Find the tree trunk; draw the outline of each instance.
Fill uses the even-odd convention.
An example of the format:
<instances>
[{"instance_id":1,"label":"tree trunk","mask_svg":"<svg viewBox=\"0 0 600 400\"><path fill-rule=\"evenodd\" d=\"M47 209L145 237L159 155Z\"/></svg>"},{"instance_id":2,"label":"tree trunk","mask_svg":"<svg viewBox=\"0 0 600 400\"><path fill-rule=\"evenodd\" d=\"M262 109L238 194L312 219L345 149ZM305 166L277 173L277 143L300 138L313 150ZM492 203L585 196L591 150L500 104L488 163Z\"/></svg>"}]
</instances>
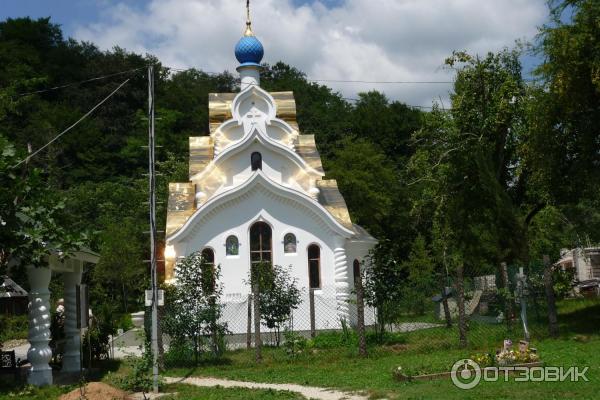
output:
<instances>
[{"instance_id":1,"label":"tree trunk","mask_svg":"<svg viewBox=\"0 0 600 400\"><path fill-rule=\"evenodd\" d=\"M314 289L310 287L309 292L309 306L310 328L310 334L312 338L314 338L316 334L315 312L314 295Z\"/></svg>"},{"instance_id":2,"label":"tree trunk","mask_svg":"<svg viewBox=\"0 0 600 400\"><path fill-rule=\"evenodd\" d=\"M457 288L457 302L459 318L458 326L459 328L459 342L461 347L467 347L467 327L465 310L464 293L464 265L461 261L457 268L457 280L456 284Z\"/></svg>"},{"instance_id":3,"label":"tree trunk","mask_svg":"<svg viewBox=\"0 0 600 400\"><path fill-rule=\"evenodd\" d=\"M509 330L512 328L512 321L514 317L514 314L512 298L508 275L507 266L506 262L501 262L501 272L503 287L505 291L505 309L507 326Z\"/></svg>"},{"instance_id":4,"label":"tree trunk","mask_svg":"<svg viewBox=\"0 0 600 400\"><path fill-rule=\"evenodd\" d=\"M441 288L442 298L442 303L446 325L447 329L452 327L452 320L450 311L448 303L448 296L449 294L445 285L443 283L442 285L442 290Z\"/></svg>"},{"instance_id":5,"label":"tree trunk","mask_svg":"<svg viewBox=\"0 0 600 400\"><path fill-rule=\"evenodd\" d=\"M543 258L544 262L544 269L543 278L545 289L547 303L549 328L549 333L551 337L558 337L559 333L555 300L555 295L553 287L552 271L552 267L548 256L544 254Z\"/></svg>"},{"instance_id":6,"label":"tree trunk","mask_svg":"<svg viewBox=\"0 0 600 400\"><path fill-rule=\"evenodd\" d=\"M262 359L262 354L261 349L262 345L261 336L260 320L261 312L260 314L259 288L259 284L254 284L253 287L254 297L253 295L254 311L255 349L255 358L256 362L260 362Z\"/></svg>"},{"instance_id":7,"label":"tree trunk","mask_svg":"<svg viewBox=\"0 0 600 400\"><path fill-rule=\"evenodd\" d=\"M355 287L357 299L357 326L359 341L359 355L363 357L367 356L366 340L365 335L364 312L364 298L362 282L361 275L355 278Z\"/></svg>"},{"instance_id":8,"label":"tree trunk","mask_svg":"<svg viewBox=\"0 0 600 400\"><path fill-rule=\"evenodd\" d=\"M164 362L164 347L162 333L162 329L161 322L163 318L164 312L164 305L157 308L157 316L158 322L157 320L158 330L157 334L158 348L158 362L159 370L163 371L165 369Z\"/></svg>"},{"instance_id":9,"label":"tree trunk","mask_svg":"<svg viewBox=\"0 0 600 400\"><path fill-rule=\"evenodd\" d=\"M247 334L246 341L247 349L251 348L252 324L252 294L248 294L248 300L247 321Z\"/></svg>"}]
</instances>

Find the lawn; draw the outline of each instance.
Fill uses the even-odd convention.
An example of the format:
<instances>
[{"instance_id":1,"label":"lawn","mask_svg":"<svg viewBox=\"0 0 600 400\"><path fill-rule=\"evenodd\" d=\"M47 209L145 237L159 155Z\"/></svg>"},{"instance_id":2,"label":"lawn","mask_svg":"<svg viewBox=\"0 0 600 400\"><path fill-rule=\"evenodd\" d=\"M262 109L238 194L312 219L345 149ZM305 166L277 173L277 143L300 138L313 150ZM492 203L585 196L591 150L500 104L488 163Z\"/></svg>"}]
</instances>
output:
<instances>
[{"instance_id":1,"label":"lawn","mask_svg":"<svg viewBox=\"0 0 600 400\"><path fill-rule=\"evenodd\" d=\"M597 398L600 390L600 303L596 301L564 301L559 304L562 337L555 339L547 338L546 328L533 322L531 328L534 337L541 339L532 341L547 366L590 366L587 375L589 382L559 382L483 382L474 389L462 390L454 387L450 380L444 379L434 381L402 383L394 380L391 371L399 366L414 373L423 373L449 371L453 363L476 352L489 352L500 346L507 334L506 325L487 325L471 323L469 349L458 349L455 329L450 331L443 328L437 328L404 334L404 344L385 346L370 346L368 358L358 358L355 348L346 347L309 349L296 359L290 360L282 349L268 348L263 349L264 361L259 364L254 363L254 351L242 350L230 352L218 363L207 363L195 368L169 369L164 375L176 376L195 375L274 383L294 383L368 392L373 398L520 398L528 396L534 398ZM522 336L521 327L513 327L511 337L516 340Z\"/></svg>"},{"instance_id":2,"label":"lawn","mask_svg":"<svg viewBox=\"0 0 600 400\"><path fill-rule=\"evenodd\" d=\"M507 326L471 323L469 333L470 343L467 349L459 349L455 329L436 328L391 336L397 344L380 345L370 344L368 358L359 358L355 346L325 345L328 341L321 341L321 346L308 348L295 359L290 359L282 348L264 348L264 361L256 365L253 350L230 351L218 362L207 362L195 368L173 368L165 371L164 376L207 376L250 381L276 383L294 383L364 392L373 398L406 399L507 399L528 398L561 399L566 398L595 399L600 391L600 301L564 301L559 303L561 337L557 339L547 338L545 326L532 323L533 336L540 339L531 341L547 366L590 366L586 375L590 382L516 382L512 379L507 382L481 382L475 389L463 390L454 387L449 378L432 381L400 382L393 379L392 371L399 366L415 374L448 371L453 363L476 352L493 351L507 334ZM294 393L263 390L212 388L200 388L182 384L166 385L165 391L177 392L178 396L166 397L173 399L298 399L302 397ZM0 399L26 398L36 400L56 399L61 394L72 390L75 386L56 386L41 389L14 385L10 387L0 387ZM513 339L520 339L521 327L515 326L510 334ZM122 363L116 374L127 374L128 368ZM97 377L110 383L110 374ZM116 369L117 365L113 363L102 370Z\"/></svg>"}]
</instances>

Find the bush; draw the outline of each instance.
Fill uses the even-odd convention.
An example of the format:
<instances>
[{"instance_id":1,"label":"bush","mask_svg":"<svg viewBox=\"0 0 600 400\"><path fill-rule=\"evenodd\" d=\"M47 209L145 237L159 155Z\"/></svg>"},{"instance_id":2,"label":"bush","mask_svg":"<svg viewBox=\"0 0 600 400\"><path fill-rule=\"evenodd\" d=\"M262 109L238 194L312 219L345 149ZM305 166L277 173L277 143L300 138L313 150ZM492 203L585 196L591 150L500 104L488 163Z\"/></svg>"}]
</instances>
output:
<instances>
[{"instance_id":1,"label":"bush","mask_svg":"<svg viewBox=\"0 0 600 400\"><path fill-rule=\"evenodd\" d=\"M407 338L405 334L399 333L385 332L381 333L375 332L366 332L366 340L367 344L391 345L402 344L407 344Z\"/></svg>"},{"instance_id":2,"label":"bush","mask_svg":"<svg viewBox=\"0 0 600 400\"><path fill-rule=\"evenodd\" d=\"M125 332L133 328L133 324L131 315L130 313L127 313L119 315L116 318L116 328L121 328Z\"/></svg>"},{"instance_id":3,"label":"bush","mask_svg":"<svg viewBox=\"0 0 600 400\"><path fill-rule=\"evenodd\" d=\"M358 337L354 331L349 331L345 333L341 331L327 331L317 334L316 336L312 341L314 347L319 349L336 348L350 346L354 346L358 344Z\"/></svg>"},{"instance_id":4,"label":"bush","mask_svg":"<svg viewBox=\"0 0 600 400\"><path fill-rule=\"evenodd\" d=\"M8 340L21 339L26 339L28 335L28 320L27 315L13 316L8 316L0 315L0 343Z\"/></svg>"},{"instance_id":5,"label":"bush","mask_svg":"<svg viewBox=\"0 0 600 400\"><path fill-rule=\"evenodd\" d=\"M152 365L152 353L145 350L141 357L130 356L126 357L125 361L128 367L128 371L126 375L117 376L111 379L117 387L125 391L132 392L138 392L147 393L151 391L153 386ZM159 387L162 382L159 381Z\"/></svg>"},{"instance_id":6,"label":"bush","mask_svg":"<svg viewBox=\"0 0 600 400\"><path fill-rule=\"evenodd\" d=\"M284 347L286 355L291 358L296 358L300 355L306 350L307 346L307 339L297 333L287 330L284 333Z\"/></svg>"},{"instance_id":7,"label":"bush","mask_svg":"<svg viewBox=\"0 0 600 400\"><path fill-rule=\"evenodd\" d=\"M172 341L170 344L169 349L164 355L164 363L166 368L182 366L186 367L190 365L190 360L194 360L195 354L193 344L189 341L181 341Z\"/></svg>"}]
</instances>

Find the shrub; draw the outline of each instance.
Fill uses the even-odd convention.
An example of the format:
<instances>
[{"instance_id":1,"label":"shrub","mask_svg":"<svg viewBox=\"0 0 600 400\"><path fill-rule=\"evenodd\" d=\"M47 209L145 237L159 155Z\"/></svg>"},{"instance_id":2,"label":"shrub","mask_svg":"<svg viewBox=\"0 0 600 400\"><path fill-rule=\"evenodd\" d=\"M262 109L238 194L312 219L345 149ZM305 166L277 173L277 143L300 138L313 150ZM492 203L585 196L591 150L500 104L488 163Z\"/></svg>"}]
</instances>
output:
<instances>
[{"instance_id":1,"label":"shrub","mask_svg":"<svg viewBox=\"0 0 600 400\"><path fill-rule=\"evenodd\" d=\"M128 367L128 371L126 375L120 375L111 379L117 387L129 392L138 392L147 393L151 391L153 386L152 365L152 353L145 350L141 357L130 356L126 357L125 361ZM163 382L159 381L159 385Z\"/></svg>"},{"instance_id":2,"label":"shrub","mask_svg":"<svg viewBox=\"0 0 600 400\"><path fill-rule=\"evenodd\" d=\"M284 333L284 347L286 355L290 358L296 358L300 355L306 350L307 346L307 339L300 335L292 331L286 330Z\"/></svg>"},{"instance_id":3,"label":"shrub","mask_svg":"<svg viewBox=\"0 0 600 400\"><path fill-rule=\"evenodd\" d=\"M13 316L8 316L0 315L0 343L8 340L21 339L26 339L28 334L28 320L27 315Z\"/></svg>"},{"instance_id":4,"label":"shrub","mask_svg":"<svg viewBox=\"0 0 600 400\"><path fill-rule=\"evenodd\" d=\"M325 349L330 348L335 348L349 346L355 346L358 342L358 338L355 332L351 331L345 333L341 331L327 331L318 333L312 341L315 348Z\"/></svg>"},{"instance_id":5,"label":"shrub","mask_svg":"<svg viewBox=\"0 0 600 400\"><path fill-rule=\"evenodd\" d=\"M201 252L195 252L176 264L177 285L169 289L162 323L163 331L171 337L174 342L191 344L193 351L193 361L198 363L203 353L209 349L214 358L221 357L225 349L224 335L228 332L225 324L219 322L222 310L222 306L219 301L222 294L222 287L219 281L220 273L220 265L213 265L205 260Z\"/></svg>"},{"instance_id":6,"label":"shrub","mask_svg":"<svg viewBox=\"0 0 600 400\"><path fill-rule=\"evenodd\" d=\"M164 363L167 368L171 367L184 366L189 366L190 360L194 359L195 355L193 345L190 341L172 341L170 344L169 349L164 355Z\"/></svg>"}]
</instances>

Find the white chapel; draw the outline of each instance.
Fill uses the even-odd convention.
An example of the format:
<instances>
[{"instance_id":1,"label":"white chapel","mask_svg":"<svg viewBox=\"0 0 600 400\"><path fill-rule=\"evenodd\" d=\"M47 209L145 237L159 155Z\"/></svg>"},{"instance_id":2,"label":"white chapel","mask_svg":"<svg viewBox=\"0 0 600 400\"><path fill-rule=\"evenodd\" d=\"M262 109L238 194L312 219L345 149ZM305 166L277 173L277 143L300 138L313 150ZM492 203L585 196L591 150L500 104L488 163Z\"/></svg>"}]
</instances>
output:
<instances>
[{"instance_id":1,"label":"white chapel","mask_svg":"<svg viewBox=\"0 0 600 400\"><path fill-rule=\"evenodd\" d=\"M260 65L264 52L262 44L254 35L249 17L244 34L235 47L235 55L240 64L237 68L241 79L240 93L213 93L209 95L210 135L189 138L189 182L169 183L165 260L165 281L176 284L175 266L177 259L199 251L211 262L220 265L225 306L224 319L236 317L227 310L235 309L235 304L247 298L250 288L246 283L251 263L264 261L283 266L291 266L291 272L305 291L312 288L328 300L317 304L316 315L329 315L329 320L317 319L317 329L331 328L342 319L352 320L352 306L350 300L355 274L359 272L360 264L377 241L364 230L351 221L346 205L335 180L326 178L313 135L301 135L296 118L296 105L292 92L268 92L260 87ZM233 332L245 330L245 325L236 328L238 321L226 321ZM318 311L320 306L332 308L336 317ZM301 307L296 313L306 313L306 307Z\"/></svg>"}]
</instances>

